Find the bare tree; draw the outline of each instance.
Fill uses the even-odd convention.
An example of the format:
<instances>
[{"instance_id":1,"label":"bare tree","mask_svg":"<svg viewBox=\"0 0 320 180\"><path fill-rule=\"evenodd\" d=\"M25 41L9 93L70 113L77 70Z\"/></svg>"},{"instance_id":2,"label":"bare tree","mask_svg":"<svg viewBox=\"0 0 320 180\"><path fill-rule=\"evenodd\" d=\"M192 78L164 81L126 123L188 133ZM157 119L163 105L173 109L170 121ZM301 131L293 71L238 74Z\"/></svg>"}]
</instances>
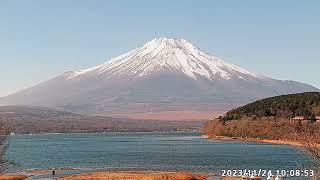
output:
<instances>
[{"instance_id":1,"label":"bare tree","mask_svg":"<svg viewBox=\"0 0 320 180\"><path fill-rule=\"evenodd\" d=\"M9 134L10 133L8 128L5 123L5 122L0 120L0 174L4 173L8 168L9 166L13 164L11 161L6 160L5 155L6 151L8 147L8 143L7 139Z\"/></svg>"},{"instance_id":2,"label":"bare tree","mask_svg":"<svg viewBox=\"0 0 320 180\"><path fill-rule=\"evenodd\" d=\"M311 128L305 128L301 129L297 129L297 131L296 135L298 142L302 145L300 146L299 147L300 151L310 160L312 164L311 165L316 174L316 177L313 178L317 179L318 176L319 178L320 172L320 137L318 132Z\"/></svg>"}]
</instances>

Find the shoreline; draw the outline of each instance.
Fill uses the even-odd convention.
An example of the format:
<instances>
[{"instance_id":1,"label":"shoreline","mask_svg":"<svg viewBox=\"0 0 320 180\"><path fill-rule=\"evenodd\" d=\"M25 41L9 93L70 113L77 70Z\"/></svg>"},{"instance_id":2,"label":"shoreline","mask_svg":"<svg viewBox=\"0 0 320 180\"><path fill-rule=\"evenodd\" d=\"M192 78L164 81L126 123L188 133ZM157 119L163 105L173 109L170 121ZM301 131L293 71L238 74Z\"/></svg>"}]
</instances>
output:
<instances>
[{"instance_id":1,"label":"shoreline","mask_svg":"<svg viewBox=\"0 0 320 180\"><path fill-rule=\"evenodd\" d=\"M13 133L8 135L11 136L22 136L26 135L30 136L35 135L56 135L73 134L107 134L118 133L116 134L125 133L161 133L202 133L202 131L200 130L179 130L175 131L110 131L92 132L56 132L48 133L44 132L36 133Z\"/></svg>"},{"instance_id":2,"label":"shoreline","mask_svg":"<svg viewBox=\"0 0 320 180\"><path fill-rule=\"evenodd\" d=\"M189 179L198 180L204 180L209 177L215 175L213 174L200 173L186 172L180 172L160 171L100 171L96 172L91 172L78 174L74 175L70 175L54 178L56 180L69 180L90 179L109 179L109 178L113 179L134 180L142 180L140 179L148 180L152 180L165 179L172 180L176 179L183 180L191 180Z\"/></svg>"},{"instance_id":3,"label":"shoreline","mask_svg":"<svg viewBox=\"0 0 320 180\"><path fill-rule=\"evenodd\" d=\"M62 169L57 169L57 172L61 172L54 175L52 175L53 169L37 169L32 172L25 172L7 173L0 176L0 180L25 180L32 177L36 178L40 177L44 179L64 180L95 179L109 179L109 178L113 179L134 180L138 180L142 179L147 180L152 180L165 179L172 180L176 179L183 180L188 180L192 179L197 180L204 180L209 177L220 176L213 173L209 173L178 171L137 171L107 170L101 170L85 172L77 172L69 174L60 173L63 172L64 168L60 168ZM66 173L68 170L66 168Z\"/></svg>"},{"instance_id":4,"label":"shoreline","mask_svg":"<svg viewBox=\"0 0 320 180\"><path fill-rule=\"evenodd\" d=\"M278 140L264 139L246 138L231 137L223 136L212 136L202 135L201 138L206 139L212 140L227 141L247 142L251 142L262 143L269 144L286 145L297 146L301 146L303 145L299 143L294 141L282 140Z\"/></svg>"}]
</instances>

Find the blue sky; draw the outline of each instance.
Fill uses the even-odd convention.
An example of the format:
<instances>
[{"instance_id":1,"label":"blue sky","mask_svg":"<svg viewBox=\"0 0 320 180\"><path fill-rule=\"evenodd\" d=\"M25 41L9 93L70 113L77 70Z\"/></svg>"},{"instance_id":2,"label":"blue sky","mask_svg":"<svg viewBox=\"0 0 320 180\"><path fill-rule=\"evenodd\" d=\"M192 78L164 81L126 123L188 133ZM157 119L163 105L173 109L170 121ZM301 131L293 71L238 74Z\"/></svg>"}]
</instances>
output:
<instances>
[{"instance_id":1,"label":"blue sky","mask_svg":"<svg viewBox=\"0 0 320 180\"><path fill-rule=\"evenodd\" d=\"M232 63L257 73L279 79L290 79L308 83L320 88L320 1L274 0L261 1L251 0L243 0L239 1L231 0L202 0L198 1L192 0L113 0L57 0L53 1L45 0L0 0L0 97L31 86L56 76L66 71L87 68L104 62L110 58L119 55L139 46L156 37L170 37L183 38L211 53L223 58Z\"/></svg>"}]
</instances>

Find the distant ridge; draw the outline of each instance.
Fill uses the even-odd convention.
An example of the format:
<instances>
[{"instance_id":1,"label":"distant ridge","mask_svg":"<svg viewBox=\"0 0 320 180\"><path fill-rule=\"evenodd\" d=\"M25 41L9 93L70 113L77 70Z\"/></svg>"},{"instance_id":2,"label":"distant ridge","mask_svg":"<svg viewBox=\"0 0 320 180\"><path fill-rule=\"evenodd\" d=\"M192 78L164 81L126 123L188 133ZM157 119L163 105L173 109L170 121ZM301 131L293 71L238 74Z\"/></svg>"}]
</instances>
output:
<instances>
[{"instance_id":1,"label":"distant ridge","mask_svg":"<svg viewBox=\"0 0 320 180\"><path fill-rule=\"evenodd\" d=\"M18 134L41 133L59 133L82 132L134 132L169 131L199 131L204 121L170 121L148 120L141 120L121 118L116 118L100 116L94 116L82 115L43 107L21 106L0 106L0 120L7 123L11 132Z\"/></svg>"}]
</instances>

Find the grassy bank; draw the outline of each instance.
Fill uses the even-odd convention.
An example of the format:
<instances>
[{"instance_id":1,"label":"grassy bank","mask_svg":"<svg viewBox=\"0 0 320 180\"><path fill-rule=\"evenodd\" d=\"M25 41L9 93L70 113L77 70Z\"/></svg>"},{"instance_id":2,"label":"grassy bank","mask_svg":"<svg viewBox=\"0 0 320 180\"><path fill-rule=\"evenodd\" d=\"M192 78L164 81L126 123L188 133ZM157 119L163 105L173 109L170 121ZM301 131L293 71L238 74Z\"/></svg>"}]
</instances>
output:
<instances>
[{"instance_id":1,"label":"grassy bank","mask_svg":"<svg viewBox=\"0 0 320 180\"><path fill-rule=\"evenodd\" d=\"M87 173L78 175L74 175L56 178L56 180L76 180L95 179L100 179L121 180L204 180L210 175L193 173L183 172L93 172L91 173Z\"/></svg>"},{"instance_id":2,"label":"grassy bank","mask_svg":"<svg viewBox=\"0 0 320 180\"><path fill-rule=\"evenodd\" d=\"M0 175L0 180L24 180L28 178L28 176L26 175L12 174L9 174L5 175Z\"/></svg>"}]
</instances>

